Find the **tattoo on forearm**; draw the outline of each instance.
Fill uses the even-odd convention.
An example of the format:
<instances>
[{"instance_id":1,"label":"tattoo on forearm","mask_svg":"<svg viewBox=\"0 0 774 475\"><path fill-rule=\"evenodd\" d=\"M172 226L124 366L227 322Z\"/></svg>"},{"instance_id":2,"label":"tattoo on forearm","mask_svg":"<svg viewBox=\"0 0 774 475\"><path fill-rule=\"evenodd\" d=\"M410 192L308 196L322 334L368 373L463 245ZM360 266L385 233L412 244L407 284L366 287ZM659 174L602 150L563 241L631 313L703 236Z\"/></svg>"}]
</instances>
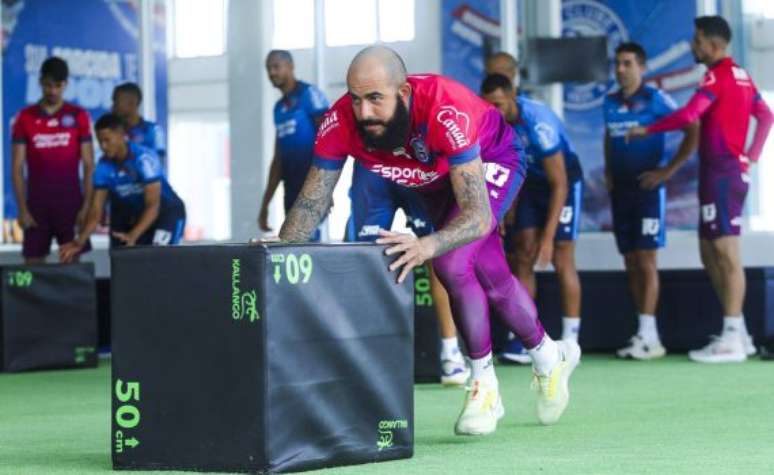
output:
<instances>
[{"instance_id":1,"label":"tattoo on forearm","mask_svg":"<svg viewBox=\"0 0 774 475\"><path fill-rule=\"evenodd\" d=\"M479 160L460 166L450 174L456 201L462 212L433 236L436 242L436 250L433 257L438 256L477 239L489 230L492 220L492 214L489 201L488 194L483 175L483 168Z\"/></svg>"},{"instance_id":2,"label":"tattoo on forearm","mask_svg":"<svg viewBox=\"0 0 774 475\"><path fill-rule=\"evenodd\" d=\"M308 241L317 226L331 207L333 191L342 170L327 170L312 166L308 174L301 191L282 225L279 235L281 240L292 242L303 242Z\"/></svg>"}]
</instances>

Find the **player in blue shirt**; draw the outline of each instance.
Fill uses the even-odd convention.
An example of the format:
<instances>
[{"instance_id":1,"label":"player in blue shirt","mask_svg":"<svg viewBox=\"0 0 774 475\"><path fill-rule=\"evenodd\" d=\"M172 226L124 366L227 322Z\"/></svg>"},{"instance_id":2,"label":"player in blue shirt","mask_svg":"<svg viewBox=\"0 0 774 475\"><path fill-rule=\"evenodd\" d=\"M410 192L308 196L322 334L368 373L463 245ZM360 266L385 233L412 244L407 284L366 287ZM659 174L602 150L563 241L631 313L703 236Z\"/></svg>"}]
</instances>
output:
<instances>
[{"instance_id":1,"label":"player in blue shirt","mask_svg":"<svg viewBox=\"0 0 774 475\"><path fill-rule=\"evenodd\" d=\"M580 327L580 284L575 263L575 241L578 235L583 182L580 162L567 137L564 126L554 112L544 104L517 94L510 79L500 74L491 74L484 79L481 89L483 98L498 108L505 118L513 127L525 150L528 166L526 179L516 203L505 217L506 249L510 250L512 267L516 275L534 297L536 293L535 265L543 269L551 262L558 274L563 314L563 326L562 339L577 340ZM517 343L509 343L502 355L503 359L526 364L524 352Z\"/></svg>"},{"instance_id":2,"label":"player in blue shirt","mask_svg":"<svg viewBox=\"0 0 774 475\"><path fill-rule=\"evenodd\" d=\"M164 132L160 125L142 117L140 113L140 107L143 97L140 87L134 83L128 82L114 87L112 98L112 111L124 120L128 127L127 134L132 142L155 151L165 170L167 169L166 156L166 146Z\"/></svg>"},{"instance_id":3,"label":"player in blue shirt","mask_svg":"<svg viewBox=\"0 0 774 475\"><path fill-rule=\"evenodd\" d=\"M121 118L114 114L104 114L95 124L95 129L100 146L104 155L100 160L93 175L94 193L84 227L75 239L60 248L60 261L69 262L79 253L97 226L107 200L121 204L120 208L125 211L119 220L111 222L111 246L158 245L171 245L179 243L183 232L186 216L184 204L170 186L164 175L160 161L155 152L127 140L126 127Z\"/></svg>"},{"instance_id":4,"label":"player in blue shirt","mask_svg":"<svg viewBox=\"0 0 774 475\"><path fill-rule=\"evenodd\" d=\"M639 314L639 328L628 346L617 351L620 357L644 360L663 356L665 351L658 334L655 315L659 291L659 280L657 266L657 249L665 245L665 214L666 192L664 183L691 155L698 141L698 128L696 124L686 128L683 140L673 160L667 166L665 152L665 134L653 134L643 139L627 142L625 135L631 127L648 125L676 110L675 102L661 90L644 84L643 77L646 66L646 53L638 43L628 42L618 46L615 53L615 71L619 90L606 96L603 106L605 125L605 177L611 199L614 234L619 252L623 255L632 295Z\"/></svg>"},{"instance_id":5,"label":"player in blue shirt","mask_svg":"<svg viewBox=\"0 0 774 475\"><path fill-rule=\"evenodd\" d=\"M291 208L302 187L313 158L313 148L317 130L324 114L329 108L328 101L322 92L315 86L296 79L294 75L294 65L292 57L288 51L274 50L267 55L266 67L270 80L274 86L282 92L282 96L275 105L273 112L276 134L274 156L271 163L268 181L263 198L258 219L258 224L261 231L268 232L272 230L268 224L268 207L280 182L284 184L284 208L286 212ZM319 228L312 240L320 240Z\"/></svg>"}]
</instances>

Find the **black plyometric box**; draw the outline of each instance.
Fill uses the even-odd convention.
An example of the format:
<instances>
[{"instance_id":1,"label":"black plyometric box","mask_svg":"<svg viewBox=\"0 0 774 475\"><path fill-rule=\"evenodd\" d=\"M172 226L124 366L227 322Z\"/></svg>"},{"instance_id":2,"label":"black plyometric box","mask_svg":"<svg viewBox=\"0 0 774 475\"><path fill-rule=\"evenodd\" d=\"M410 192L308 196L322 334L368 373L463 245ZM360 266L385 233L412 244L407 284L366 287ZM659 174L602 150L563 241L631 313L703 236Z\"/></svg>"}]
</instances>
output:
<instances>
[{"instance_id":1,"label":"black plyometric box","mask_svg":"<svg viewBox=\"0 0 774 475\"><path fill-rule=\"evenodd\" d=\"M113 355L111 443L114 469L177 469L203 471L244 471L267 472L292 471L406 458L413 455L413 278L398 286L395 274L388 272L383 247L370 244L327 245L323 244L258 246L236 245L120 249L111 253L112 279L112 331Z\"/></svg>"},{"instance_id":2,"label":"black plyometric box","mask_svg":"<svg viewBox=\"0 0 774 475\"><path fill-rule=\"evenodd\" d=\"M88 263L65 265L42 265L5 266L0 269L0 361L0 367L6 372L16 372L30 370L96 366L97 323L96 288L93 265Z\"/></svg>"}]
</instances>

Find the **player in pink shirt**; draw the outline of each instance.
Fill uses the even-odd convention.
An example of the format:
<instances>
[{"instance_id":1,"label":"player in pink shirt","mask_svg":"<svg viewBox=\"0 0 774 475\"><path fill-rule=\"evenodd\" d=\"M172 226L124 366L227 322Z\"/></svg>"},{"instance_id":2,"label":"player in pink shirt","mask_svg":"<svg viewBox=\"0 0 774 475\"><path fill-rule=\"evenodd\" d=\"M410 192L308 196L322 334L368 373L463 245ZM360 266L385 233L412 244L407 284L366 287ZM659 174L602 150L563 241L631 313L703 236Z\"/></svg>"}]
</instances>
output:
<instances>
[{"instance_id":1,"label":"player in pink shirt","mask_svg":"<svg viewBox=\"0 0 774 475\"><path fill-rule=\"evenodd\" d=\"M57 57L50 57L41 65L40 82L43 96L40 102L22 109L15 118L12 129L12 175L15 195L19 211L19 221L24 230L23 255L27 263L42 262L49 252L52 238L56 238L59 245L73 241L76 225L81 226L84 221L92 191L92 174L95 168L90 119L85 109L63 101L63 94L67 85L68 67L65 61ZM79 180L79 164L83 163L83 189ZM90 247L88 241L83 251L88 251ZM26 182L24 176L25 163L27 171Z\"/></svg>"},{"instance_id":2,"label":"player in pink shirt","mask_svg":"<svg viewBox=\"0 0 774 475\"><path fill-rule=\"evenodd\" d=\"M744 202L749 186L749 167L758 160L772 124L772 113L761 97L748 73L734 62L726 53L732 35L728 23L720 16L696 17L692 48L696 61L707 65L708 69L697 91L683 108L647 127L635 127L628 132L629 138L679 129L697 120L701 120L699 153L700 163L699 190L700 212L699 236L702 261L723 307L724 322L722 335L703 348L689 353L690 359L700 362L740 362L756 352L746 327L742 312L746 282L740 258L739 243ZM745 150L745 145L751 116L756 119L757 125L751 145Z\"/></svg>"},{"instance_id":3,"label":"player in pink shirt","mask_svg":"<svg viewBox=\"0 0 774 475\"><path fill-rule=\"evenodd\" d=\"M396 257L389 270L399 271L398 282L410 275L412 268L432 259L436 272L449 293L456 324L470 352L472 373L464 407L454 428L457 434L479 435L493 432L504 413L492 362L489 311L491 305L509 328L521 338L533 358L538 418L544 424L556 423L569 401L568 380L580 357L580 349L574 342L554 342L543 330L533 302L522 285L511 275L496 224L509 207L525 177L524 155L520 154L512 131L497 111L464 86L437 75L407 75L402 59L389 48L374 46L361 50L350 65L347 77L348 93L336 102L324 118L317 135L314 161L300 194L281 229L280 238L286 241L306 241L329 208L332 193L347 156L352 156L362 167L402 186L414 188L424 198L437 231L424 237L382 231L378 243L387 244L386 253Z\"/></svg>"}]
</instances>

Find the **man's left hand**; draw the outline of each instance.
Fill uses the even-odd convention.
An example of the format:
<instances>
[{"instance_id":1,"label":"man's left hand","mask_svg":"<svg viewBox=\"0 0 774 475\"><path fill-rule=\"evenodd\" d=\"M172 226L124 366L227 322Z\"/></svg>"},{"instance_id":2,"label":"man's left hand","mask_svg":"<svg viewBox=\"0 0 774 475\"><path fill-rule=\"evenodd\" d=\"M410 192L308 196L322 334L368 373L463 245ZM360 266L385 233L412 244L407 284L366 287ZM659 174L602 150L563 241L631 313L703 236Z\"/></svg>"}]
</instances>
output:
<instances>
[{"instance_id":1,"label":"man's left hand","mask_svg":"<svg viewBox=\"0 0 774 475\"><path fill-rule=\"evenodd\" d=\"M376 244L386 244L388 246L384 253L389 256L397 254L401 256L388 266L390 271L401 269L397 282L402 283L410 273L414 267L420 266L433 257L433 250L430 245L430 241L425 238L418 238L411 234L396 233L391 231L379 230L380 238L376 240Z\"/></svg>"}]
</instances>

